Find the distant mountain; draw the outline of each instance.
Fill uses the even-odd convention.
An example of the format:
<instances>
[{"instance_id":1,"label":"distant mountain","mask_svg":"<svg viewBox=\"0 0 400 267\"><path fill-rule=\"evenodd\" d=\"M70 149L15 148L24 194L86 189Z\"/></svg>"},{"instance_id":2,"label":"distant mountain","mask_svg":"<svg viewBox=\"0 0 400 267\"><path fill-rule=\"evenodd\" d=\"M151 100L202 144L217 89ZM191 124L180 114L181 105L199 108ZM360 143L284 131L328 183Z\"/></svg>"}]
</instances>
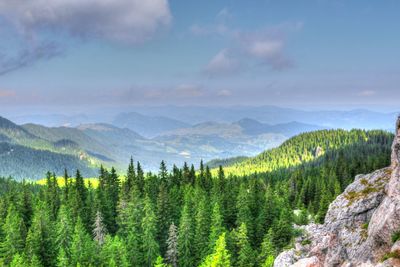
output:
<instances>
[{"instance_id":1,"label":"distant mountain","mask_svg":"<svg viewBox=\"0 0 400 267\"><path fill-rule=\"evenodd\" d=\"M118 127L113 124L101 123L82 124L75 127L49 127L31 123L22 125L18 125L9 120L0 117L0 142L18 147L19 154L34 155L33 151L42 151L30 159L37 168L46 168L39 157L57 154L57 160L67 162L66 169L73 169L85 166L86 170L96 168L101 164L107 167L114 166L123 173L130 158L140 161L146 170L157 170L161 160L165 160L170 168L173 164L180 165L185 161L191 164L197 164L202 160L206 162L216 159L224 159L209 163L215 165L237 163L245 157L251 157L267 149L276 147L292 136L302 133L323 129L328 127L294 121L276 124L270 124L250 118L240 119L234 122L228 122L208 121L192 125L165 117L148 116L132 113L118 116L115 121L121 123L124 119L129 127ZM132 130L130 127L140 129L151 138ZM3 170L11 168L3 165ZM0 176L9 174L0 172ZM15 161L20 162L16 155ZM18 178L30 178L23 176L17 177ZM9 159L6 163L11 164Z\"/></svg>"},{"instance_id":2,"label":"distant mountain","mask_svg":"<svg viewBox=\"0 0 400 267\"><path fill-rule=\"evenodd\" d=\"M194 124L208 121L229 122L235 122L245 118L250 118L264 123L275 124L289 123L295 121L308 124L324 126L325 127L350 129L354 128L371 129L388 129L392 127L392 123L398 113L384 113L361 109L347 111L333 110L318 110L308 111L297 109L272 106L260 106L256 107L252 106L210 107L169 106L162 106L160 107L151 107L135 108L136 111L149 116L156 116L160 114L164 116L184 122Z\"/></svg>"},{"instance_id":3,"label":"distant mountain","mask_svg":"<svg viewBox=\"0 0 400 267\"><path fill-rule=\"evenodd\" d=\"M256 135L264 133L279 133L289 137L296 135L303 132L307 132L319 130L327 128L325 127L314 125L297 122L292 122L273 125L262 123L253 119L246 118L234 123L240 126L246 134L251 135Z\"/></svg>"},{"instance_id":4,"label":"distant mountain","mask_svg":"<svg viewBox=\"0 0 400 267\"><path fill-rule=\"evenodd\" d=\"M190 125L181 121L162 116L148 116L144 115L134 112L128 113L122 113L116 116L112 123L116 126L123 128L128 128L135 132L146 137L154 137L164 132L173 130L181 128L189 127Z\"/></svg>"}]
</instances>

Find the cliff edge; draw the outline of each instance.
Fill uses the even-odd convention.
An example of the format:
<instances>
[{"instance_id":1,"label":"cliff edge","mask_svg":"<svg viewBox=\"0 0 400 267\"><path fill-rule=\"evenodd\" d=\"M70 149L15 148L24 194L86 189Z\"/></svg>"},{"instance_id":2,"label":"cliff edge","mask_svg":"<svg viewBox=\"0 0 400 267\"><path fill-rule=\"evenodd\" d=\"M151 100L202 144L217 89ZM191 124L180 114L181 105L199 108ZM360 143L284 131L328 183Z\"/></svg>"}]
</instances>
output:
<instances>
[{"instance_id":1,"label":"cliff edge","mask_svg":"<svg viewBox=\"0 0 400 267\"><path fill-rule=\"evenodd\" d=\"M283 251L275 260L274 267L374 267L381 267L400 266L400 115L396 124L395 136L392 148L391 166L366 175L358 175L353 183L348 186L344 192L335 199L330 205L323 225L313 224L300 227L304 233L301 237L297 238L294 249Z\"/></svg>"}]
</instances>

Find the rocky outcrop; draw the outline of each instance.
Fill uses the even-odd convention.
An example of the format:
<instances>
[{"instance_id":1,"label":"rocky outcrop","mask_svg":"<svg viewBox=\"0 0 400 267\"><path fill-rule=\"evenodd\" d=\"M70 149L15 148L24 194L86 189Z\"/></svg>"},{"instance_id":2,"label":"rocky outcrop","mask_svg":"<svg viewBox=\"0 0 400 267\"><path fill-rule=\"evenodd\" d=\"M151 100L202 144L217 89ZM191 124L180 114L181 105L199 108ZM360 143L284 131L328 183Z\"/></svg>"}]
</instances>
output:
<instances>
[{"instance_id":1,"label":"rocky outcrop","mask_svg":"<svg viewBox=\"0 0 400 267\"><path fill-rule=\"evenodd\" d=\"M300 228L304 233L302 237L297 238L294 249L282 252L275 260L274 267L354 267L358 266L371 267L379 267L400 266L400 241L395 242L394 237L400 230L400 116L396 124L396 133L392 149L391 166L366 175L358 175L353 183L348 186L344 192L335 199L330 205L323 225L311 224Z\"/></svg>"}]
</instances>

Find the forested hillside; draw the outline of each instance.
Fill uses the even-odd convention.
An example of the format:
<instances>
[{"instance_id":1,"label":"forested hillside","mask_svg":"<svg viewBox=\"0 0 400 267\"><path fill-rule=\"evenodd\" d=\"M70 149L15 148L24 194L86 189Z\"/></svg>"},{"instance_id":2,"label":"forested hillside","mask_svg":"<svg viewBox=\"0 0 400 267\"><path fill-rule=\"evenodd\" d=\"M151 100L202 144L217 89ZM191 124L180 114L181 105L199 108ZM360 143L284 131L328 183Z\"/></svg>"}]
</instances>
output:
<instances>
[{"instance_id":1,"label":"forested hillside","mask_svg":"<svg viewBox=\"0 0 400 267\"><path fill-rule=\"evenodd\" d=\"M354 130L348 131L347 130L324 130L300 134L286 141L276 149L267 150L255 157L230 164L224 168L227 174L241 175L250 174L256 172L268 172L284 168L292 167L316 159L327 152L333 150L344 149L348 146L356 145L357 144L361 146L365 145L369 146L375 144L379 145L381 141L389 141L391 134L381 131L374 131Z\"/></svg>"},{"instance_id":2,"label":"forested hillside","mask_svg":"<svg viewBox=\"0 0 400 267\"><path fill-rule=\"evenodd\" d=\"M86 186L79 171L74 178L64 177L67 186L59 187L54 175L48 173L46 186L17 183L7 179L0 179L0 216L5 219L0 221L0 263L5 266L178 266L186 267L199 266L205 267L218 266L258 266L271 267L275 257L282 249L291 245L294 238L299 233L293 227L293 223L306 224L310 218L322 222L329 203L353 178L355 174L368 172L389 165L390 147L393 135L379 131L366 132L357 130L349 132L339 131L322 131L298 136L290 140L279 148L265 153L254 159L245 160L250 174L252 166L265 166L264 171L245 176L239 175L226 175L222 167L213 175L208 167L201 164L197 172L194 166L173 167L169 172L162 161L158 174L145 174L140 164L132 161L122 182L114 169L99 169L99 187Z\"/></svg>"}]
</instances>

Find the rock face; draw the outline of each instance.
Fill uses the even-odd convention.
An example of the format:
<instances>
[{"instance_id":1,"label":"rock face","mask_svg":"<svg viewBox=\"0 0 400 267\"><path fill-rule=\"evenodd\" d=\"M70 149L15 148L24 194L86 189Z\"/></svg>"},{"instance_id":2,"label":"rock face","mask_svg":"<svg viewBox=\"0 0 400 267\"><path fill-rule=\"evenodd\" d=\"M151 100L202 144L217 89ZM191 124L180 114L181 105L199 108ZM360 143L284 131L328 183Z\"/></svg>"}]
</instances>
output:
<instances>
[{"instance_id":1,"label":"rock face","mask_svg":"<svg viewBox=\"0 0 400 267\"><path fill-rule=\"evenodd\" d=\"M391 159L391 166L366 175L358 175L353 183L348 186L344 192L335 199L330 205L323 225L312 224L300 227L304 232L303 236L296 240L295 248L281 253L275 260L274 267L354 267L358 266L371 267L379 267L400 266L400 241L393 243L392 236L400 230L400 116L396 124L396 135L393 143Z\"/></svg>"}]
</instances>

